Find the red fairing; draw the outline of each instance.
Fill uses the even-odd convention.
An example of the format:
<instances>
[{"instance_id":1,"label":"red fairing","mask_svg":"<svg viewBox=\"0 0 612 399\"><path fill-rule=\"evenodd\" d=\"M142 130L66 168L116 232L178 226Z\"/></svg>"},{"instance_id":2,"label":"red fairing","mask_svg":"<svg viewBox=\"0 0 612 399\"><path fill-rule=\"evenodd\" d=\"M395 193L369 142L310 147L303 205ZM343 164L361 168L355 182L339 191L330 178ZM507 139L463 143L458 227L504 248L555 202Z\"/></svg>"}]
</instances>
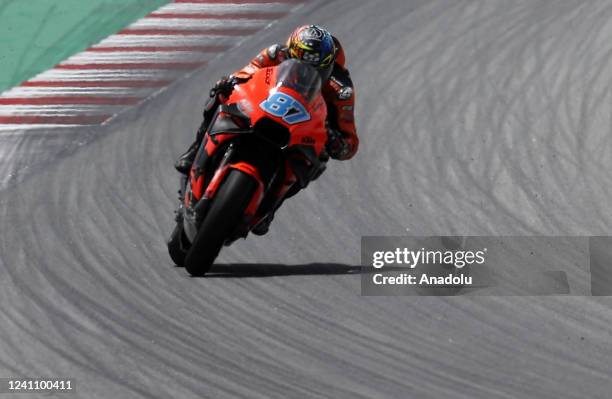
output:
<instances>
[{"instance_id":1,"label":"red fairing","mask_svg":"<svg viewBox=\"0 0 612 399\"><path fill-rule=\"evenodd\" d=\"M325 126L325 121L327 117L327 109L323 96L318 96L309 103L302 96L292 89L285 87L275 88L277 81L277 67L262 68L254 73L251 79L244 84L236 86L229 99L229 103L237 103L243 112L249 115L254 126L262 118L266 117L272 119L288 128L291 134L291 140L289 145L313 145L316 154L321 154L327 139L327 130ZM306 122L291 124L286 122L282 117L278 117L266 112L260 105L271 95L270 89L282 92L300 101L310 115L310 119Z\"/></svg>"},{"instance_id":2,"label":"red fairing","mask_svg":"<svg viewBox=\"0 0 612 399\"><path fill-rule=\"evenodd\" d=\"M321 155L327 140L327 131L326 126L327 108L321 92L317 92L309 99L305 98L299 92L288 87L277 85L278 66L263 68L255 72L250 80L235 87L233 93L224 103L229 104L236 104L242 112L250 118L252 128L263 118L268 118L286 127L290 133L289 149L293 146L312 147L316 155ZM263 181L259 171L255 166L242 161L238 161L221 166L216 171L204 189L204 174L200 173L197 177L193 170L190 177L192 195L195 200L203 198L213 198L223 180L230 169L237 169L251 176L258 182L258 186L246 209L245 214L256 223L261 217L251 218L257 214L258 208L266 194L265 189L267 182ZM263 105L268 100L277 93L282 93L284 98L291 99L301 111L304 116L298 121L294 120L287 121L287 115L277 116ZM225 147L226 142L237 137L241 133L216 133L213 141L207 133L205 139L205 151L209 157L214 156L216 152ZM286 161L284 179L276 194L281 199L296 181L295 175ZM221 116L231 118L230 114Z\"/></svg>"}]
</instances>

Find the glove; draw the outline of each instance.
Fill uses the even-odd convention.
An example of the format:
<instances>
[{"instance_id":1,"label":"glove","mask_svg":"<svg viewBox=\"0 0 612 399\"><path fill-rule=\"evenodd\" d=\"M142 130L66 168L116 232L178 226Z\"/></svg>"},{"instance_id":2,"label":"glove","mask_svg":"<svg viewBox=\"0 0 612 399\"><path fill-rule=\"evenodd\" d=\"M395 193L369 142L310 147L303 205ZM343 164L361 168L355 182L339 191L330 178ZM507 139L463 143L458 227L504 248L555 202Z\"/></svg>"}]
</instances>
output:
<instances>
[{"instance_id":1,"label":"glove","mask_svg":"<svg viewBox=\"0 0 612 399\"><path fill-rule=\"evenodd\" d=\"M345 140L343 135L340 131L333 129L328 129L328 140L326 144L326 150L330 157L334 159L340 159L347 155L349 151L349 147L347 142Z\"/></svg>"},{"instance_id":2,"label":"glove","mask_svg":"<svg viewBox=\"0 0 612 399\"><path fill-rule=\"evenodd\" d=\"M226 97L229 97L233 91L235 85L242 82L242 80L234 76L230 75L231 76L224 76L218 80L210 92L210 98L214 97L220 94Z\"/></svg>"}]
</instances>

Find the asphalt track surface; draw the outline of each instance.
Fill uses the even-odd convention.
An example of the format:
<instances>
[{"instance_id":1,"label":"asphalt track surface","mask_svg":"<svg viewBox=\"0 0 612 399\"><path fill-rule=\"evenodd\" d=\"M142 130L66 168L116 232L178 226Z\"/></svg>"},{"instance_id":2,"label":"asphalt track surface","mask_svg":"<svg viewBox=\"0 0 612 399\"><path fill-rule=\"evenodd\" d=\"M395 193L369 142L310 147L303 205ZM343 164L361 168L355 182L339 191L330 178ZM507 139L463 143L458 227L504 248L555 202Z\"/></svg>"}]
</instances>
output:
<instances>
[{"instance_id":1,"label":"asphalt track surface","mask_svg":"<svg viewBox=\"0 0 612 399\"><path fill-rule=\"evenodd\" d=\"M126 113L108 126L77 131L2 134L4 188L0 192L0 376L62 376L75 378L78 398L103 398L609 398L612 391L612 299L604 297L360 297L359 237L372 234L607 234L612 220L611 196L612 3L603 1L348 1L314 2L140 107ZM295 24L313 20L330 27L345 44L358 95L358 124L363 146L353 161L333 164L324 176L280 210L267 237L251 237L224 251L212 277L192 278L169 262L163 240L171 229L176 183L171 163L192 138L207 89L217 77L244 64L260 48L285 36Z\"/></svg>"}]
</instances>

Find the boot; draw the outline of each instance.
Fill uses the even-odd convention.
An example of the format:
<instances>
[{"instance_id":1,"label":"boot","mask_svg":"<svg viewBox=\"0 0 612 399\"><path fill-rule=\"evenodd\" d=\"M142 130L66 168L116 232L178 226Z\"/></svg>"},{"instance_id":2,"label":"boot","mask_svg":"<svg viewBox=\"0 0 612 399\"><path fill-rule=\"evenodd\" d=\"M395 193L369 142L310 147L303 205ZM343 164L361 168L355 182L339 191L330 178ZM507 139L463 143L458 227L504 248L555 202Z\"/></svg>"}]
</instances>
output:
<instances>
[{"instance_id":1,"label":"boot","mask_svg":"<svg viewBox=\"0 0 612 399\"><path fill-rule=\"evenodd\" d=\"M196 134L196 140L180 158L176 161L175 166L176 170L185 175L188 175L200 145L204 137L206 131L219 104L219 101L216 95L208 100L203 113L203 120Z\"/></svg>"},{"instance_id":2,"label":"boot","mask_svg":"<svg viewBox=\"0 0 612 399\"><path fill-rule=\"evenodd\" d=\"M269 230L270 225L274 217L274 211L272 211L254 227L251 231L252 233L256 235L261 236L265 235Z\"/></svg>"},{"instance_id":3,"label":"boot","mask_svg":"<svg viewBox=\"0 0 612 399\"><path fill-rule=\"evenodd\" d=\"M184 154L183 153L176 162L174 166L175 166L176 170L185 175L188 175L190 171L199 147L197 139L187 150Z\"/></svg>"},{"instance_id":4,"label":"boot","mask_svg":"<svg viewBox=\"0 0 612 399\"><path fill-rule=\"evenodd\" d=\"M298 184L294 184L288 191L282 199L275 205L273 210L256 225L251 231L254 234L260 236L264 235L268 232L271 223L274 218L275 212L279 209L286 199L292 197L298 193L302 188Z\"/></svg>"}]
</instances>

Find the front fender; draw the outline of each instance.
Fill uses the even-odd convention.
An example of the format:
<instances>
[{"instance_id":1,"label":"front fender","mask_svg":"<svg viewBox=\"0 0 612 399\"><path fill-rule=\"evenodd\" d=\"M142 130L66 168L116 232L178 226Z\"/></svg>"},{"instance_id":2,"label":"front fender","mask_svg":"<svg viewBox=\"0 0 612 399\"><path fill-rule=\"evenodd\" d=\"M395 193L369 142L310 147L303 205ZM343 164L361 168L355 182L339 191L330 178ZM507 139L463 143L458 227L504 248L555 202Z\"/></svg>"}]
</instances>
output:
<instances>
[{"instance_id":1,"label":"front fender","mask_svg":"<svg viewBox=\"0 0 612 399\"><path fill-rule=\"evenodd\" d=\"M258 186L253 196L248 205L245 213L251 216L255 214L263 198L266 184L264 182L257 168L249 163L243 162L238 162L225 165L216 171L204 194L205 200L210 200L214 197L218 190L220 185L228 174L231 169L237 169L253 177L256 182L257 182Z\"/></svg>"}]
</instances>

